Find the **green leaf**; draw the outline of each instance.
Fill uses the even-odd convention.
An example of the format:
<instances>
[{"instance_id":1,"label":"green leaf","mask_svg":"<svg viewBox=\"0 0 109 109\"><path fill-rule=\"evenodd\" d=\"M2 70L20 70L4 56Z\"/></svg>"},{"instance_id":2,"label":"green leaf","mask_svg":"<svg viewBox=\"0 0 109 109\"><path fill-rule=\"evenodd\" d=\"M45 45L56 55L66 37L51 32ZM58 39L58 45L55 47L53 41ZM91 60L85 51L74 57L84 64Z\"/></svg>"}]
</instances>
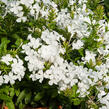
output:
<instances>
[{"instance_id":1,"label":"green leaf","mask_svg":"<svg viewBox=\"0 0 109 109\"><path fill-rule=\"evenodd\" d=\"M24 40L17 35L18 34L14 34L13 33L12 38L16 40L15 45L10 46L13 47L14 47L18 48L21 44L23 41Z\"/></svg>"},{"instance_id":2,"label":"green leaf","mask_svg":"<svg viewBox=\"0 0 109 109\"><path fill-rule=\"evenodd\" d=\"M4 94L0 94L0 100L7 101L11 101L11 98L8 96Z\"/></svg>"},{"instance_id":3,"label":"green leaf","mask_svg":"<svg viewBox=\"0 0 109 109\"><path fill-rule=\"evenodd\" d=\"M9 101L5 102L7 107L9 108L7 109L15 109L15 107L13 101Z\"/></svg>"},{"instance_id":4,"label":"green leaf","mask_svg":"<svg viewBox=\"0 0 109 109\"><path fill-rule=\"evenodd\" d=\"M16 97L17 96L20 94L20 90L19 89L15 90Z\"/></svg>"},{"instance_id":5,"label":"green leaf","mask_svg":"<svg viewBox=\"0 0 109 109\"><path fill-rule=\"evenodd\" d=\"M109 10L109 0L104 0L104 3Z\"/></svg>"},{"instance_id":6,"label":"green leaf","mask_svg":"<svg viewBox=\"0 0 109 109\"><path fill-rule=\"evenodd\" d=\"M31 100L32 93L31 92L27 94L25 98L25 104L28 104Z\"/></svg>"},{"instance_id":7,"label":"green leaf","mask_svg":"<svg viewBox=\"0 0 109 109\"><path fill-rule=\"evenodd\" d=\"M23 41L21 38L18 38L15 43L17 47L19 47Z\"/></svg>"},{"instance_id":8,"label":"green leaf","mask_svg":"<svg viewBox=\"0 0 109 109\"><path fill-rule=\"evenodd\" d=\"M17 34L13 34L11 37L15 39L19 39L20 38Z\"/></svg>"},{"instance_id":9,"label":"green leaf","mask_svg":"<svg viewBox=\"0 0 109 109\"><path fill-rule=\"evenodd\" d=\"M81 102L82 101L78 98L74 98L76 99L73 99L73 104L75 105L79 105Z\"/></svg>"},{"instance_id":10,"label":"green leaf","mask_svg":"<svg viewBox=\"0 0 109 109\"><path fill-rule=\"evenodd\" d=\"M9 87L2 87L0 90L0 94L4 94L8 95L9 93Z\"/></svg>"},{"instance_id":11,"label":"green leaf","mask_svg":"<svg viewBox=\"0 0 109 109\"><path fill-rule=\"evenodd\" d=\"M0 56L2 56L2 55L7 53L7 48L9 42L10 42L6 37L2 37L4 38L1 38L0 51Z\"/></svg>"},{"instance_id":12,"label":"green leaf","mask_svg":"<svg viewBox=\"0 0 109 109\"><path fill-rule=\"evenodd\" d=\"M34 101L38 101L41 100L42 96L43 98L43 93L39 93L41 92L37 93L35 97L34 96Z\"/></svg>"},{"instance_id":13,"label":"green leaf","mask_svg":"<svg viewBox=\"0 0 109 109\"><path fill-rule=\"evenodd\" d=\"M9 90L10 92L10 96L13 97L15 93L14 88L10 88Z\"/></svg>"},{"instance_id":14,"label":"green leaf","mask_svg":"<svg viewBox=\"0 0 109 109\"><path fill-rule=\"evenodd\" d=\"M25 105L26 104L24 104L21 102L20 101L19 108L20 109L24 109Z\"/></svg>"},{"instance_id":15,"label":"green leaf","mask_svg":"<svg viewBox=\"0 0 109 109\"><path fill-rule=\"evenodd\" d=\"M49 109L58 109L58 105L53 101L51 103L50 101Z\"/></svg>"},{"instance_id":16,"label":"green leaf","mask_svg":"<svg viewBox=\"0 0 109 109\"><path fill-rule=\"evenodd\" d=\"M53 98L57 97L58 93L57 94L56 89L51 96L51 98Z\"/></svg>"},{"instance_id":17,"label":"green leaf","mask_svg":"<svg viewBox=\"0 0 109 109\"><path fill-rule=\"evenodd\" d=\"M77 85L74 85L72 88L72 97L74 97L75 98L77 94L76 93L78 88Z\"/></svg>"},{"instance_id":18,"label":"green leaf","mask_svg":"<svg viewBox=\"0 0 109 109\"><path fill-rule=\"evenodd\" d=\"M85 49L82 48L78 50L78 51L83 58L84 56L84 51L83 50Z\"/></svg>"},{"instance_id":19,"label":"green leaf","mask_svg":"<svg viewBox=\"0 0 109 109\"><path fill-rule=\"evenodd\" d=\"M66 8L68 5L68 1L70 0L53 0L58 6L60 8Z\"/></svg>"},{"instance_id":20,"label":"green leaf","mask_svg":"<svg viewBox=\"0 0 109 109\"><path fill-rule=\"evenodd\" d=\"M18 97L16 104L18 105L25 97L26 96L26 92L27 91L23 90Z\"/></svg>"}]
</instances>

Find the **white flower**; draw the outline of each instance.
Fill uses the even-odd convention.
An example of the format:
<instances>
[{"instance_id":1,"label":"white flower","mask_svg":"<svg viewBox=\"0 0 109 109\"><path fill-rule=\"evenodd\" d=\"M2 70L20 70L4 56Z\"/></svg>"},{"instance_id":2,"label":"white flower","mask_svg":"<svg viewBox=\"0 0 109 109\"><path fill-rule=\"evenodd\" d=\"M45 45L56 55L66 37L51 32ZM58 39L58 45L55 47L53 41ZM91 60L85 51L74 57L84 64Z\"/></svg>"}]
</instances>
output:
<instances>
[{"instance_id":1,"label":"white flower","mask_svg":"<svg viewBox=\"0 0 109 109\"><path fill-rule=\"evenodd\" d=\"M21 12L17 14L18 17L16 21L19 22L24 21L22 22L26 22L27 21L27 17L23 16L23 14L25 13Z\"/></svg>"},{"instance_id":2,"label":"white flower","mask_svg":"<svg viewBox=\"0 0 109 109\"><path fill-rule=\"evenodd\" d=\"M69 0L69 5L72 5L76 2L74 0Z\"/></svg>"},{"instance_id":3,"label":"white flower","mask_svg":"<svg viewBox=\"0 0 109 109\"><path fill-rule=\"evenodd\" d=\"M7 56L2 56L1 61L7 64L8 66L10 63L13 59L11 55L9 54L5 55Z\"/></svg>"},{"instance_id":4,"label":"white flower","mask_svg":"<svg viewBox=\"0 0 109 109\"><path fill-rule=\"evenodd\" d=\"M106 109L108 109L109 107L109 92L108 94L100 99L100 103L104 104L107 108ZM105 109L105 106L104 108ZM101 109L102 109L102 108L101 107Z\"/></svg>"},{"instance_id":5,"label":"white flower","mask_svg":"<svg viewBox=\"0 0 109 109\"><path fill-rule=\"evenodd\" d=\"M0 78L0 87L4 82L3 77L1 75Z\"/></svg>"},{"instance_id":6,"label":"white flower","mask_svg":"<svg viewBox=\"0 0 109 109\"><path fill-rule=\"evenodd\" d=\"M32 71L36 71L40 69L43 69L44 67L44 62L40 60L36 57L32 59L29 59L28 66L29 71L31 72Z\"/></svg>"},{"instance_id":7,"label":"white flower","mask_svg":"<svg viewBox=\"0 0 109 109\"><path fill-rule=\"evenodd\" d=\"M8 3L8 0L0 0L6 4Z\"/></svg>"},{"instance_id":8,"label":"white flower","mask_svg":"<svg viewBox=\"0 0 109 109\"><path fill-rule=\"evenodd\" d=\"M90 62L91 59L94 65L96 63L95 56L97 55L92 52L87 50L86 49L85 54L86 54L85 59L86 62Z\"/></svg>"},{"instance_id":9,"label":"white flower","mask_svg":"<svg viewBox=\"0 0 109 109\"><path fill-rule=\"evenodd\" d=\"M101 99L102 97L102 96L106 95L106 92L101 90L99 94L98 93L98 98Z\"/></svg>"},{"instance_id":10,"label":"white flower","mask_svg":"<svg viewBox=\"0 0 109 109\"><path fill-rule=\"evenodd\" d=\"M3 71L0 71L0 75L2 72Z\"/></svg>"},{"instance_id":11,"label":"white flower","mask_svg":"<svg viewBox=\"0 0 109 109\"><path fill-rule=\"evenodd\" d=\"M38 51L38 52L42 58L46 60L47 61L53 62L54 61L56 56L57 56L58 52L58 50L56 46L50 45L46 46L48 45L43 45Z\"/></svg>"},{"instance_id":12,"label":"white flower","mask_svg":"<svg viewBox=\"0 0 109 109\"><path fill-rule=\"evenodd\" d=\"M107 109L107 107L105 106L103 106L98 109Z\"/></svg>"},{"instance_id":13,"label":"white flower","mask_svg":"<svg viewBox=\"0 0 109 109\"><path fill-rule=\"evenodd\" d=\"M9 5L11 5L10 11L17 15L19 13L23 10L23 7L18 5L21 3L17 2L13 2Z\"/></svg>"},{"instance_id":14,"label":"white flower","mask_svg":"<svg viewBox=\"0 0 109 109\"><path fill-rule=\"evenodd\" d=\"M37 74L34 76L36 76L36 80L39 79L39 81L41 84L44 78L44 75L42 70L39 70Z\"/></svg>"},{"instance_id":15,"label":"white flower","mask_svg":"<svg viewBox=\"0 0 109 109\"><path fill-rule=\"evenodd\" d=\"M81 40L77 40L77 42L73 42L72 45L73 50L74 49L78 49L82 48L84 44Z\"/></svg>"},{"instance_id":16,"label":"white flower","mask_svg":"<svg viewBox=\"0 0 109 109\"><path fill-rule=\"evenodd\" d=\"M25 6L30 7L34 2L34 0L20 0L20 3L24 4Z\"/></svg>"},{"instance_id":17,"label":"white flower","mask_svg":"<svg viewBox=\"0 0 109 109\"><path fill-rule=\"evenodd\" d=\"M27 21L27 18L25 17L21 17L16 20L18 23L22 21L25 22Z\"/></svg>"},{"instance_id":18,"label":"white flower","mask_svg":"<svg viewBox=\"0 0 109 109\"><path fill-rule=\"evenodd\" d=\"M57 46L58 44L57 40L58 42L60 38L64 41L65 39L61 36L63 35L60 35L56 32L55 31L51 32L48 31L50 30L46 30L42 32L41 39L47 43L47 44L51 44Z\"/></svg>"},{"instance_id":19,"label":"white flower","mask_svg":"<svg viewBox=\"0 0 109 109\"><path fill-rule=\"evenodd\" d=\"M25 71L26 70L24 66L23 67L23 62L16 54L16 56L14 59L10 54L6 54L8 55L2 57L1 61L5 62L5 63L10 67L11 71L7 73L9 74L5 74L1 76L0 77L0 85L4 84L2 83L9 84L7 83L13 84L16 82L14 81L18 79L19 81L24 77ZM1 75L1 71L0 73Z\"/></svg>"},{"instance_id":20,"label":"white flower","mask_svg":"<svg viewBox=\"0 0 109 109\"><path fill-rule=\"evenodd\" d=\"M48 4L46 3L50 4L51 3L50 0L42 0L44 2L42 3Z\"/></svg>"},{"instance_id":21,"label":"white flower","mask_svg":"<svg viewBox=\"0 0 109 109\"><path fill-rule=\"evenodd\" d=\"M9 75L5 75L3 76L4 80L4 84L5 82L6 84L10 82L10 84L14 84L16 79L16 76L12 74L14 73L10 72L9 71Z\"/></svg>"},{"instance_id":22,"label":"white flower","mask_svg":"<svg viewBox=\"0 0 109 109\"><path fill-rule=\"evenodd\" d=\"M108 45L106 48L105 46L105 50L103 47L98 48L97 50L101 55L105 56L109 54Z\"/></svg>"},{"instance_id":23,"label":"white flower","mask_svg":"<svg viewBox=\"0 0 109 109\"><path fill-rule=\"evenodd\" d=\"M41 10L41 8L38 3L34 3L36 4L30 6L30 15L34 16L35 19L38 19L39 13Z\"/></svg>"},{"instance_id":24,"label":"white flower","mask_svg":"<svg viewBox=\"0 0 109 109\"><path fill-rule=\"evenodd\" d=\"M11 66L12 68L12 72L15 74L19 74L17 75L21 74L21 78L23 74L24 75L25 68L23 66L23 60L22 62L19 58L17 59L13 59L13 64Z\"/></svg>"},{"instance_id":25,"label":"white flower","mask_svg":"<svg viewBox=\"0 0 109 109\"><path fill-rule=\"evenodd\" d=\"M4 75L3 78L4 79L4 83L6 83L6 85L9 81L10 80L8 75Z\"/></svg>"},{"instance_id":26,"label":"white flower","mask_svg":"<svg viewBox=\"0 0 109 109\"><path fill-rule=\"evenodd\" d=\"M109 44L109 32L106 32L104 36L105 43Z\"/></svg>"},{"instance_id":27,"label":"white flower","mask_svg":"<svg viewBox=\"0 0 109 109\"><path fill-rule=\"evenodd\" d=\"M31 34L30 36L29 34L28 39L30 39L30 42L28 44L29 46L34 48L35 49L39 47L41 45L43 45L39 42L42 41L38 38L36 39L31 37Z\"/></svg>"}]
</instances>

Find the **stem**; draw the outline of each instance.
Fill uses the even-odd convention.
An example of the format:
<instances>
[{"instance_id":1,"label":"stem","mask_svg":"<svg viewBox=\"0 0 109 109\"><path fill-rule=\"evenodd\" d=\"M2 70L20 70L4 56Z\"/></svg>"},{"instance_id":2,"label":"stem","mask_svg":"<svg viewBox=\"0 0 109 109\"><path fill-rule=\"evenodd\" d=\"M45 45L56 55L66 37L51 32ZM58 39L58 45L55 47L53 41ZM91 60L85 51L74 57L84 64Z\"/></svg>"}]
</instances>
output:
<instances>
[{"instance_id":1,"label":"stem","mask_svg":"<svg viewBox=\"0 0 109 109\"><path fill-rule=\"evenodd\" d=\"M23 43L22 41L21 44L19 46L16 50L16 52L19 50Z\"/></svg>"},{"instance_id":2,"label":"stem","mask_svg":"<svg viewBox=\"0 0 109 109\"><path fill-rule=\"evenodd\" d=\"M2 109L4 109L5 103L3 100Z\"/></svg>"}]
</instances>

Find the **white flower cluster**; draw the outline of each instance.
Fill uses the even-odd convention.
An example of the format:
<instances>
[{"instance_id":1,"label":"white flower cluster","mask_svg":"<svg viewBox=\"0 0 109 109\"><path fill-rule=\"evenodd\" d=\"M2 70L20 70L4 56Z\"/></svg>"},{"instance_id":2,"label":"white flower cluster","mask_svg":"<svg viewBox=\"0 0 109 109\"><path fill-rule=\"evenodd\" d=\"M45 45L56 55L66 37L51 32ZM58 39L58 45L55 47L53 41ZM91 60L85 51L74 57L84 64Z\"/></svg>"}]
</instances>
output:
<instances>
[{"instance_id":1,"label":"white flower cluster","mask_svg":"<svg viewBox=\"0 0 109 109\"><path fill-rule=\"evenodd\" d=\"M77 40L77 42L73 42L72 45L73 49L77 49L77 50L83 47L84 43L80 40Z\"/></svg>"},{"instance_id":2,"label":"white flower cluster","mask_svg":"<svg viewBox=\"0 0 109 109\"><path fill-rule=\"evenodd\" d=\"M8 69L11 71L8 72L7 73L5 68L0 71L0 85L10 83L10 84L14 84L15 83L15 79L16 80L22 81L20 80L24 77L25 73L25 69L26 70L24 66L23 67L23 62L16 54L16 56L14 59L10 54L6 54L8 55L2 57L0 61L1 62L5 63L8 67Z\"/></svg>"},{"instance_id":3,"label":"white flower cluster","mask_svg":"<svg viewBox=\"0 0 109 109\"><path fill-rule=\"evenodd\" d=\"M10 2L10 7L11 7L9 11L12 12L18 17L16 21L19 22L23 21L24 23L27 19L26 15L25 17L24 15L23 8L24 7L20 6L20 2L15 1L11 3Z\"/></svg>"},{"instance_id":4,"label":"white flower cluster","mask_svg":"<svg viewBox=\"0 0 109 109\"><path fill-rule=\"evenodd\" d=\"M100 65L101 66L96 66L96 71L90 70L92 69L85 68L82 66L77 66L72 63L69 63L63 59L60 55L60 53L64 54L65 51L61 46L59 42L59 39L63 37L62 36L55 32L50 32L47 30L46 30L42 32L41 38L36 39L34 38L30 35L28 36L28 40L30 40L28 43L22 46L23 51L22 52L26 54L25 61L29 62L28 63L28 68L30 72L32 72L31 76L30 74L30 79L31 77L33 81L38 80L41 82L45 79L46 79L50 80L48 81L49 85L53 85L54 84L59 85L60 90L64 90L67 88L71 88L73 85L78 84L78 92L79 92L81 97L83 97L90 93L88 90L89 90L90 86L93 86L97 84L98 81L102 79L107 83L109 81L107 81L109 77L107 75L109 66L107 66L109 62L109 61L106 61L106 64ZM86 51L86 56L84 57L84 61L89 62L90 60L91 59L96 65L95 61L95 58L96 54L94 54L88 51ZM48 62L51 64L50 68L45 71L44 70L45 67L44 66L46 62ZM43 40L45 43L47 44L43 44ZM108 83L107 85L104 87L108 87ZM65 40L64 37L63 40Z\"/></svg>"},{"instance_id":5,"label":"white flower cluster","mask_svg":"<svg viewBox=\"0 0 109 109\"><path fill-rule=\"evenodd\" d=\"M45 62L48 62L54 65L55 65L56 61L57 62L60 64L62 64L64 60L60 57L60 53L63 54L64 54L65 51L63 47L62 49L60 42L59 44L59 40L61 37L64 41L64 38L56 32L55 31L51 32L50 32L47 30L46 30L42 32L42 35L40 39L39 38L37 39L31 37L33 36L29 35L28 38L29 41L30 39L30 42L22 46L23 51L21 51L27 55L25 58L25 61L28 61L28 68L30 72L32 72L31 76L30 77L34 80L35 80L39 79L41 83L45 75L47 74L43 73L43 71ZM44 45L42 42L43 40L45 43Z\"/></svg>"},{"instance_id":6,"label":"white flower cluster","mask_svg":"<svg viewBox=\"0 0 109 109\"><path fill-rule=\"evenodd\" d=\"M90 51L86 50L85 53L85 57L82 58L85 63L88 62L89 64L91 60L95 66L96 62L96 58L95 60L96 54Z\"/></svg>"},{"instance_id":7,"label":"white flower cluster","mask_svg":"<svg viewBox=\"0 0 109 109\"><path fill-rule=\"evenodd\" d=\"M87 26L86 22L91 23L90 19L88 15L90 13L91 15L91 11L89 9L88 12L89 10L88 14L85 10L86 10L86 4L84 4L82 8L78 8L76 13L75 11L74 13L73 9L74 10L73 8L75 7L72 7L73 14L74 14L74 18L71 18L71 13L69 13L69 10L67 8L63 9L61 9L61 10L58 14L57 18L55 19L57 23L57 25L62 26L60 27L65 28L67 27L69 32L71 33L71 37L72 35L73 37L74 33L77 33L77 37L82 38L85 36L86 36L88 37L90 33L90 32L87 31L88 27L88 24Z\"/></svg>"},{"instance_id":8,"label":"white flower cluster","mask_svg":"<svg viewBox=\"0 0 109 109\"><path fill-rule=\"evenodd\" d=\"M18 1L14 1L9 4L9 12L12 12L13 13L18 17L16 21L19 22L25 22L30 19L27 18L30 17L34 17L35 20L37 20L39 16L41 17L45 17L43 18L48 19L48 16L50 11L50 7L51 5L54 11L55 9L56 13L58 10L57 9L57 5L53 2L48 1L50 0L46 1L48 0L43 0L43 8L42 6L41 8L40 4L42 1L40 0L20 0ZM23 12L24 8L23 5L26 6L27 9L29 10L26 16L25 15L24 10ZM49 4L50 6L48 6Z\"/></svg>"},{"instance_id":9,"label":"white flower cluster","mask_svg":"<svg viewBox=\"0 0 109 109\"><path fill-rule=\"evenodd\" d=\"M69 33L71 33L71 38L75 38L74 35L76 34L76 39L74 39L72 43L71 42L72 51L77 50L84 48L85 42L81 39L85 38L89 38L92 31L92 29L88 27L90 26L88 25L94 25L98 23L99 23L100 27L100 28L97 34L100 37L97 39L93 39L101 43L100 47L96 49L98 50L93 51L86 49L85 48L84 54L85 55L81 57L82 61L83 62L78 62L79 64L78 66L76 65L72 62L67 62L67 60L64 60L60 54L65 54L66 50L62 45L60 41L60 39L64 42L67 40L61 35L55 31L51 31L46 28L42 33L40 38L34 38L30 33L27 38L28 42L22 46L22 52L26 55L23 60L27 62L28 69L31 73L30 78L34 81L38 80L41 84L45 78L46 80L47 78L49 86L54 84L59 86L59 90L64 90L67 88L71 88L75 83L78 87L78 88L77 92L80 93L79 97L83 97L87 96L90 92L90 88L94 86L95 86L98 91L98 96L97 94L98 100L99 102L105 106L100 107L100 109L109 109L109 92L106 92L105 89L109 90L109 57L108 59L109 51L109 32L106 32L105 29L107 26L109 29L109 24L105 22L107 21L101 20L98 22L94 21L96 20L91 21L89 15L93 15L92 11L86 8L86 0L79 0L79 5L82 7L75 7L77 8L75 12L74 13L74 18L72 18L68 8L63 9L59 10L54 2L49 0L18 0L20 1L15 1L11 3L10 4L9 12L10 12L14 13L17 17L16 21L19 22L24 22L29 21L30 16L34 17L34 21L41 17L45 18L45 20L49 18L50 11L51 7L55 10L56 18L53 20L55 21L57 26L61 29L63 29L67 28ZM11 69L8 75L2 75L2 71L0 71L1 76L0 77L0 86L1 84L10 82L12 85L18 78L19 82L24 76L26 70L23 65L23 62L17 55L14 59L11 55L7 55L2 57L1 61L5 63L7 66L11 66ZM69 0L69 2L68 6L71 6L71 10L74 11L74 6L72 5L76 2L73 0ZM22 5L24 5L29 9L29 13L25 16L24 17L25 13L23 12L24 8ZM96 68L94 69L93 69L83 66L89 63L89 65L91 61L93 63L92 67ZM98 66L97 62L98 56L101 63ZM41 3L43 3L43 5L41 8Z\"/></svg>"}]
</instances>

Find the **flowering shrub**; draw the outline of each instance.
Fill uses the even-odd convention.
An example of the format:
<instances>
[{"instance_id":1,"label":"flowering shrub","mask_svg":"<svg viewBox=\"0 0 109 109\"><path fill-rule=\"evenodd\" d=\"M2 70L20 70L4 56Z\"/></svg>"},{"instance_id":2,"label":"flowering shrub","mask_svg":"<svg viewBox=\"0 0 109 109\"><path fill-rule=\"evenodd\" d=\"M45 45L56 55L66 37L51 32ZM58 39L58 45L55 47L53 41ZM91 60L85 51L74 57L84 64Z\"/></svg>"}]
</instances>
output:
<instances>
[{"instance_id":1,"label":"flowering shrub","mask_svg":"<svg viewBox=\"0 0 109 109\"><path fill-rule=\"evenodd\" d=\"M56 104L62 105L66 109L71 109L71 106L77 106L82 109L109 109L109 28L108 19L103 5L99 3L100 0L42 0L22 0L12 1L2 0L0 3L0 41L1 39L0 48L0 98L1 102L4 101L3 104L6 105L11 109L15 108L14 104L21 109L26 105L39 106L50 106L51 109L57 109Z\"/></svg>"}]
</instances>

